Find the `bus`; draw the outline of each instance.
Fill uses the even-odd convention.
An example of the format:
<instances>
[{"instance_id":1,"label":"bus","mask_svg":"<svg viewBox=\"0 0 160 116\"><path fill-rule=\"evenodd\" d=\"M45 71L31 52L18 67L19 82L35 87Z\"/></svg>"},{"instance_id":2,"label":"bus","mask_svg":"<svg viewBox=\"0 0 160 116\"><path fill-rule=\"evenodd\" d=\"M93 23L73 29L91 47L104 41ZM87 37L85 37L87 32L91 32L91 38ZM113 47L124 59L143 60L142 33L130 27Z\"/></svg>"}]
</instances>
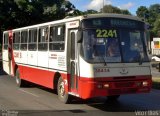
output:
<instances>
[{"instance_id":1,"label":"bus","mask_svg":"<svg viewBox=\"0 0 160 116\"><path fill-rule=\"evenodd\" d=\"M4 31L3 36L2 56L3 68L5 72L15 78L16 84L20 87L26 86L28 81L48 88L55 89L57 92L59 100L65 103L69 103L76 97L83 99L87 99L97 97L106 97L113 100L117 100L121 94L129 94L146 93L150 92L152 83L151 78L150 60L147 48L147 39L146 35L147 31L146 25L142 20L137 17L119 14L107 14L90 14L82 16L72 17L68 17L64 19L15 29Z\"/></svg>"}]
</instances>

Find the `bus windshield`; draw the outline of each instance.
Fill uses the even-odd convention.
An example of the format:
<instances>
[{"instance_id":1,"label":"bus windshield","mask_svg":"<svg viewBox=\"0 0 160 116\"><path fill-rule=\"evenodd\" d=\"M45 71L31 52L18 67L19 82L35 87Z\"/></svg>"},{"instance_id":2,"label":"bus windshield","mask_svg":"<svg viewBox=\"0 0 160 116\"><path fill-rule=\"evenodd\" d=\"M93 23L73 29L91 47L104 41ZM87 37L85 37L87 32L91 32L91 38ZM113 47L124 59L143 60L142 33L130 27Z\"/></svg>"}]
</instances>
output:
<instances>
[{"instance_id":1,"label":"bus windshield","mask_svg":"<svg viewBox=\"0 0 160 116\"><path fill-rule=\"evenodd\" d=\"M103 27L98 26L90 28L83 28L83 35L82 50L83 56L86 61L92 63L101 62L116 62L133 63L138 62L140 63L149 61L149 59L146 50L145 40L144 29L136 28L137 27L132 28L126 27L125 28L113 26L106 26L105 28L103 24Z\"/></svg>"}]
</instances>

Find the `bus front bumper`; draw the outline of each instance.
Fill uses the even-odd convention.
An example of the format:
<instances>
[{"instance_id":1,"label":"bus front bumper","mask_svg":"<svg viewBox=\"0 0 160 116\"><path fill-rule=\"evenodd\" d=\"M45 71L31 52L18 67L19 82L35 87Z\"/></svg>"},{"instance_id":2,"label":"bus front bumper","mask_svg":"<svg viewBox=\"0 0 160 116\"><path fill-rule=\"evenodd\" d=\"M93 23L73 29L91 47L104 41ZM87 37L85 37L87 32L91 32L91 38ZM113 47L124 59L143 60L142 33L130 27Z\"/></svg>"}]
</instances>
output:
<instances>
[{"instance_id":1,"label":"bus front bumper","mask_svg":"<svg viewBox=\"0 0 160 116\"><path fill-rule=\"evenodd\" d=\"M112 78L108 78L95 79L85 80L85 82L82 78L79 82L79 91L80 97L84 99L96 97L105 96L119 95L124 94L131 94L142 93L146 93L150 92L152 84L151 76L142 76L140 77L141 78L137 77L134 79L116 80Z\"/></svg>"}]
</instances>

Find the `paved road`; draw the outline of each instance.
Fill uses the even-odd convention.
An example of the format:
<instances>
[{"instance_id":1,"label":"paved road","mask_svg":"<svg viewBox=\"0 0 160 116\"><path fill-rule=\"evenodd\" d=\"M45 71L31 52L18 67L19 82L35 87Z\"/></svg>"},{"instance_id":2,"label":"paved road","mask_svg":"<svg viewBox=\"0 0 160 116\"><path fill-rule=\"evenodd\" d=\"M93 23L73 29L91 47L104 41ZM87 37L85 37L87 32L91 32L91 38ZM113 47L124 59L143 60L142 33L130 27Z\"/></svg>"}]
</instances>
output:
<instances>
[{"instance_id":1,"label":"paved road","mask_svg":"<svg viewBox=\"0 0 160 116\"><path fill-rule=\"evenodd\" d=\"M152 67L152 77L160 77L160 74L159 69L157 69L154 67Z\"/></svg>"},{"instance_id":2,"label":"paved road","mask_svg":"<svg viewBox=\"0 0 160 116\"><path fill-rule=\"evenodd\" d=\"M1 110L0 115L7 116L14 116L12 115L25 116L29 115L34 116L41 116L64 115L68 116L73 115L81 115L86 116L84 115L101 116L128 116L132 115L132 116L145 114L146 115L152 115L150 116L160 115L160 91L152 89L151 93L144 94L130 95L122 95L118 101L112 102L106 100L108 99L101 97L103 98L98 98L86 101L77 99L77 100L72 103L74 104L64 104L59 101L56 94L52 92L52 90L37 86L33 86L26 88L18 88L15 83L15 79L6 75L1 71L0 72L0 108Z\"/></svg>"}]
</instances>

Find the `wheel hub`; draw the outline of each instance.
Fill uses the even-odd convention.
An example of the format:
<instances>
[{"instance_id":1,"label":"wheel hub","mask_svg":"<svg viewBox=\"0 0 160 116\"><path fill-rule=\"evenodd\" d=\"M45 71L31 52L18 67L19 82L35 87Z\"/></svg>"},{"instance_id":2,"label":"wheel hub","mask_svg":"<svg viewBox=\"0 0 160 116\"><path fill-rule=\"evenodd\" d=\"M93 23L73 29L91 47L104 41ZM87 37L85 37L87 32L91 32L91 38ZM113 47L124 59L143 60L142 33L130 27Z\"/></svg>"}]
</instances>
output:
<instances>
[{"instance_id":1,"label":"wheel hub","mask_svg":"<svg viewBox=\"0 0 160 116\"><path fill-rule=\"evenodd\" d=\"M18 85L19 83L19 77L16 76L16 81Z\"/></svg>"},{"instance_id":2,"label":"wheel hub","mask_svg":"<svg viewBox=\"0 0 160 116\"><path fill-rule=\"evenodd\" d=\"M61 82L60 86L59 87L59 91L61 96L63 97L65 95L64 82Z\"/></svg>"}]
</instances>

